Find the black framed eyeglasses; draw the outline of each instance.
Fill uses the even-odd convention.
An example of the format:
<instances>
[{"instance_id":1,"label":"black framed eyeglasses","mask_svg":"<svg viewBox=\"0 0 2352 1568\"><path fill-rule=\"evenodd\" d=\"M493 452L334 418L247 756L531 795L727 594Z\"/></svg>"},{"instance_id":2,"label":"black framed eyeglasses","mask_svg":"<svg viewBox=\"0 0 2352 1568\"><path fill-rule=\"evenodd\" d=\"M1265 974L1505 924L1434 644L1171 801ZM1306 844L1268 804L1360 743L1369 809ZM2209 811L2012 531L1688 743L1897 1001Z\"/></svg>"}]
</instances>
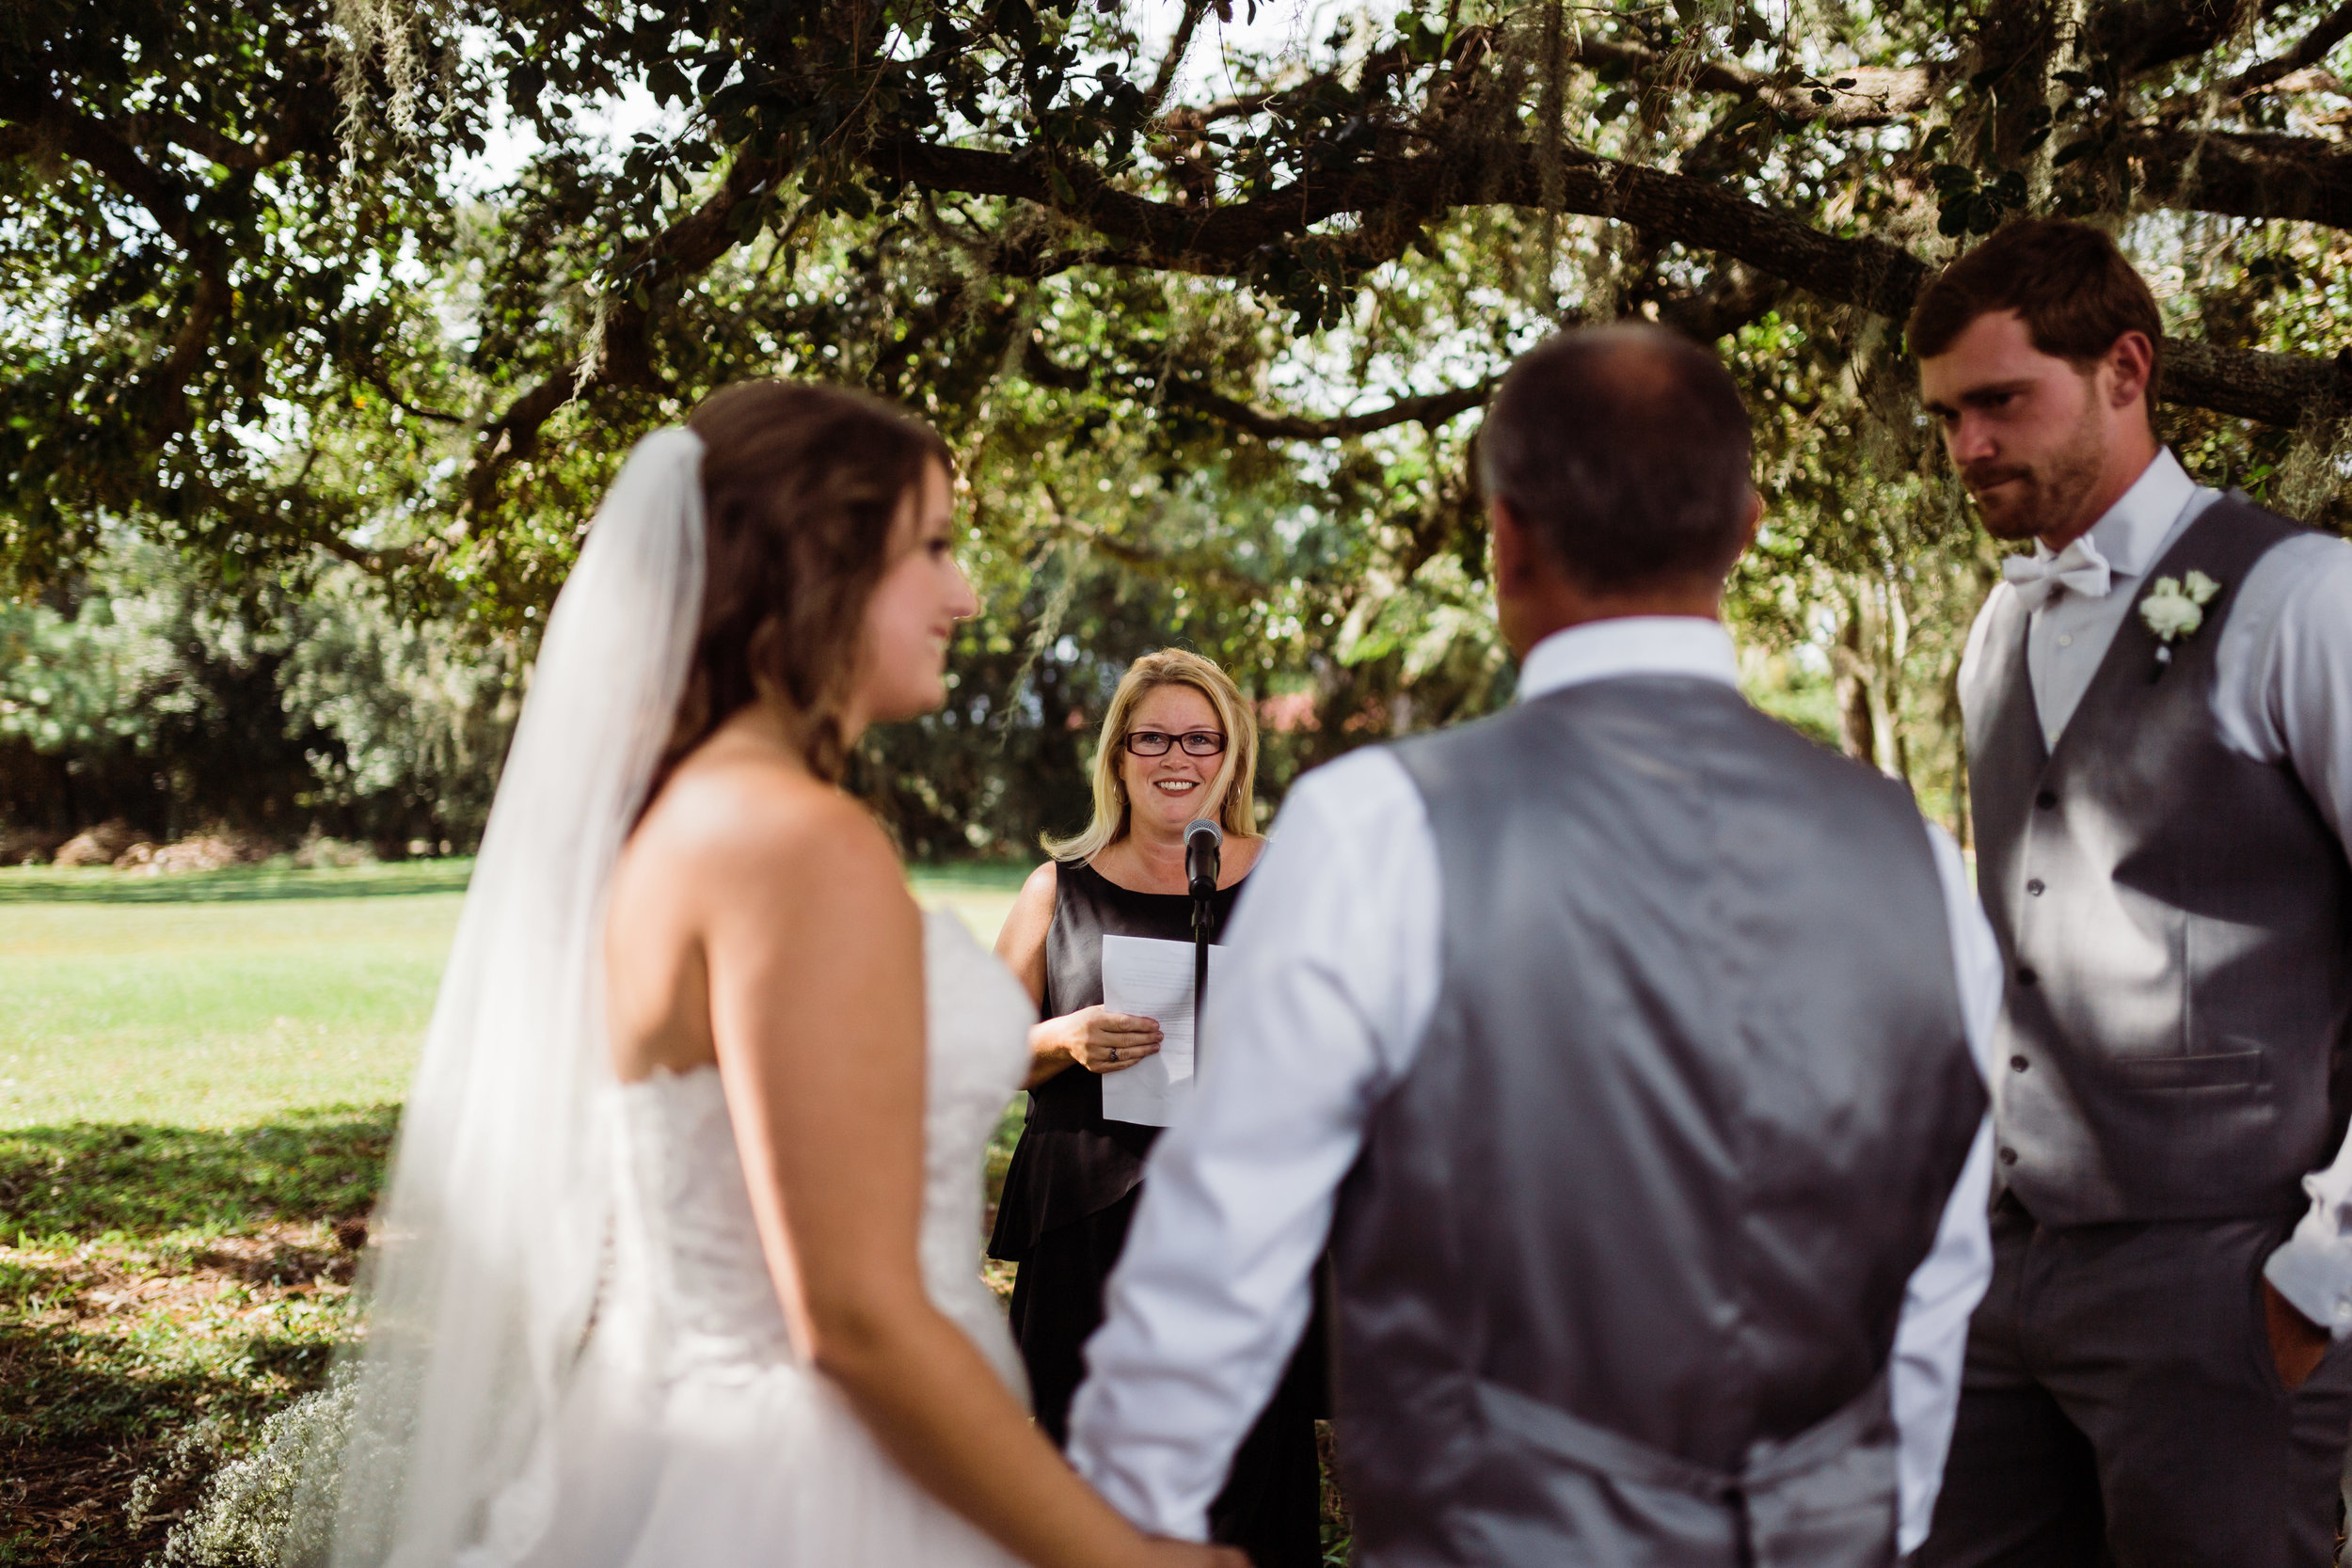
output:
<instances>
[{"instance_id":1,"label":"black framed eyeglasses","mask_svg":"<svg viewBox=\"0 0 2352 1568\"><path fill-rule=\"evenodd\" d=\"M1180 745L1185 753L1194 756L1209 756L1218 754L1226 749L1227 736L1216 731L1194 731L1177 735L1152 730L1136 730L1124 736L1125 749L1136 754L1145 756L1166 755L1172 745Z\"/></svg>"}]
</instances>

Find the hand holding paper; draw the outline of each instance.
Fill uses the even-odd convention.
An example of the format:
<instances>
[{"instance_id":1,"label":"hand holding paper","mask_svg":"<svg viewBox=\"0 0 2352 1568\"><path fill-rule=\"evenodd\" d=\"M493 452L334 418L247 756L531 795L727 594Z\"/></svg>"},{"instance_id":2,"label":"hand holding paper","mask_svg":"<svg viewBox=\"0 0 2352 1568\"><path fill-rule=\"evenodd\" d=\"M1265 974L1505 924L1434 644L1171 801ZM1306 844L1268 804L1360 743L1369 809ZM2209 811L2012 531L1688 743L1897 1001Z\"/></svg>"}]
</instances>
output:
<instances>
[{"instance_id":1,"label":"hand holding paper","mask_svg":"<svg viewBox=\"0 0 2352 1568\"><path fill-rule=\"evenodd\" d=\"M1131 1069L1102 1077L1104 1115L1107 1119L1166 1127L1193 1090L1197 1037L1193 998L1195 948L1189 942L1113 935L1102 938L1102 971L1105 1006L1115 1011L1151 1018L1160 1025L1163 1037L1159 1053ZM1211 985L1215 985L1223 948L1213 945L1209 948Z\"/></svg>"}]
</instances>

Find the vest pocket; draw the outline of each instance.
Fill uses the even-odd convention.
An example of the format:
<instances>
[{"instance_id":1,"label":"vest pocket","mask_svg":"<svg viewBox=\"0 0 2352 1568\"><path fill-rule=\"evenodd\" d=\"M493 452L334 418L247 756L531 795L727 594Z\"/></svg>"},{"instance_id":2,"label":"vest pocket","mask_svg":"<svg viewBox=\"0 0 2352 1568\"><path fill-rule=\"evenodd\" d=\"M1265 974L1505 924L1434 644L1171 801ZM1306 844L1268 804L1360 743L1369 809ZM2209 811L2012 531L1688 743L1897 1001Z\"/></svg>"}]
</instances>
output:
<instances>
[{"instance_id":1,"label":"vest pocket","mask_svg":"<svg viewBox=\"0 0 2352 1568\"><path fill-rule=\"evenodd\" d=\"M2121 1084L2127 1088L2147 1091L2175 1091L2267 1085L2269 1079L2267 1053L2258 1049L2193 1055L2119 1058L2110 1063Z\"/></svg>"},{"instance_id":2,"label":"vest pocket","mask_svg":"<svg viewBox=\"0 0 2352 1568\"><path fill-rule=\"evenodd\" d=\"M2116 1208L2090 1218L2169 1220L2235 1217L2276 1211L2280 1201L2270 1151L2275 1148L2282 1106L2268 1052L2242 1049L2179 1056L2127 1057L2100 1063L2095 1092L2085 1096L2090 1136L2089 1147L2060 1154L2059 1169L2077 1178L2095 1172L2121 1185ZM2223 1037L2214 1042L2244 1047L2244 1041Z\"/></svg>"}]
</instances>

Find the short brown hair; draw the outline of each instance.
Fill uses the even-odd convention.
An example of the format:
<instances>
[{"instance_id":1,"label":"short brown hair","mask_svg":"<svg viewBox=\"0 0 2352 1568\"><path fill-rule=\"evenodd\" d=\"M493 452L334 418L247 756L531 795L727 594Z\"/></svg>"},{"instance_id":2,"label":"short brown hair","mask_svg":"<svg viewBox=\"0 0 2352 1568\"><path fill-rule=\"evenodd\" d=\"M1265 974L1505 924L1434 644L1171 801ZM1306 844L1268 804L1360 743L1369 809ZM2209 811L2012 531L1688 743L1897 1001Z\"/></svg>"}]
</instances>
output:
<instances>
[{"instance_id":1,"label":"short brown hair","mask_svg":"<svg viewBox=\"0 0 2352 1568\"><path fill-rule=\"evenodd\" d=\"M1502 499L1560 566L1587 590L1606 593L1695 578L1722 578L1739 553L1753 498L1753 435L1746 409L1729 374L1714 353L1661 327L1629 324L1563 333L1526 354L1503 378L1478 436L1480 475L1487 498Z\"/></svg>"},{"instance_id":2,"label":"short brown hair","mask_svg":"<svg viewBox=\"0 0 2352 1568\"><path fill-rule=\"evenodd\" d=\"M1914 357L1924 358L1944 353L1972 323L1988 312L2017 311L2036 350L2086 369L2106 356L2124 333L2137 330L2151 345L2151 372L2146 401L2153 411L2162 364L2163 341L2160 314L2148 285L2107 234L2087 224L2064 219L2029 218L2013 221L1953 261L1920 293L1905 333Z\"/></svg>"},{"instance_id":3,"label":"short brown hair","mask_svg":"<svg viewBox=\"0 0 2352 1568\"><path fill-rule=\"evenodd\" d=\"M703 401L687 423L705 443L706 579L691 668L654 786L732 715L759 699L763 687L786 695L808 719L805 759L819 778L837 779L848 755L842 711L855 678L866 604L889 563L893 523L930 461L952 472L952 456L937 432L881 400L848 389L765 379L728 386Z\"/></svg>"}]
</instances>

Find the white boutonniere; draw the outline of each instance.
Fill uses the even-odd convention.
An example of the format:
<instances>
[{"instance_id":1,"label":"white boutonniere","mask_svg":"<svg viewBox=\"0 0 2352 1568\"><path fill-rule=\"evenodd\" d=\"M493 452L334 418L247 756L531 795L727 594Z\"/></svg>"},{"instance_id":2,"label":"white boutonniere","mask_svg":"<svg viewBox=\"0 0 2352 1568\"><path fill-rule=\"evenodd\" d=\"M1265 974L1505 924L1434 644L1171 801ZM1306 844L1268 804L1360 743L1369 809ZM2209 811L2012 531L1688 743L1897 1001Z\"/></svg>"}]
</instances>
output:
<instances>
[{"instance_id":1,"label":"white boutonniere","mask_svg":"<svg viewBox=\"0 0 2352 1568\"><path fill-rule=\"evenodd\" d=\"M2200 571L2192 570L2180 578L2167 577L2156 579L2137 608L2143 622L2159 644L2156 657L2157 673L2171 660L2173 643L2194 635L2202 626L2204 606L2220 591L2220 583Z\"/></svg>"}]
</instances>

